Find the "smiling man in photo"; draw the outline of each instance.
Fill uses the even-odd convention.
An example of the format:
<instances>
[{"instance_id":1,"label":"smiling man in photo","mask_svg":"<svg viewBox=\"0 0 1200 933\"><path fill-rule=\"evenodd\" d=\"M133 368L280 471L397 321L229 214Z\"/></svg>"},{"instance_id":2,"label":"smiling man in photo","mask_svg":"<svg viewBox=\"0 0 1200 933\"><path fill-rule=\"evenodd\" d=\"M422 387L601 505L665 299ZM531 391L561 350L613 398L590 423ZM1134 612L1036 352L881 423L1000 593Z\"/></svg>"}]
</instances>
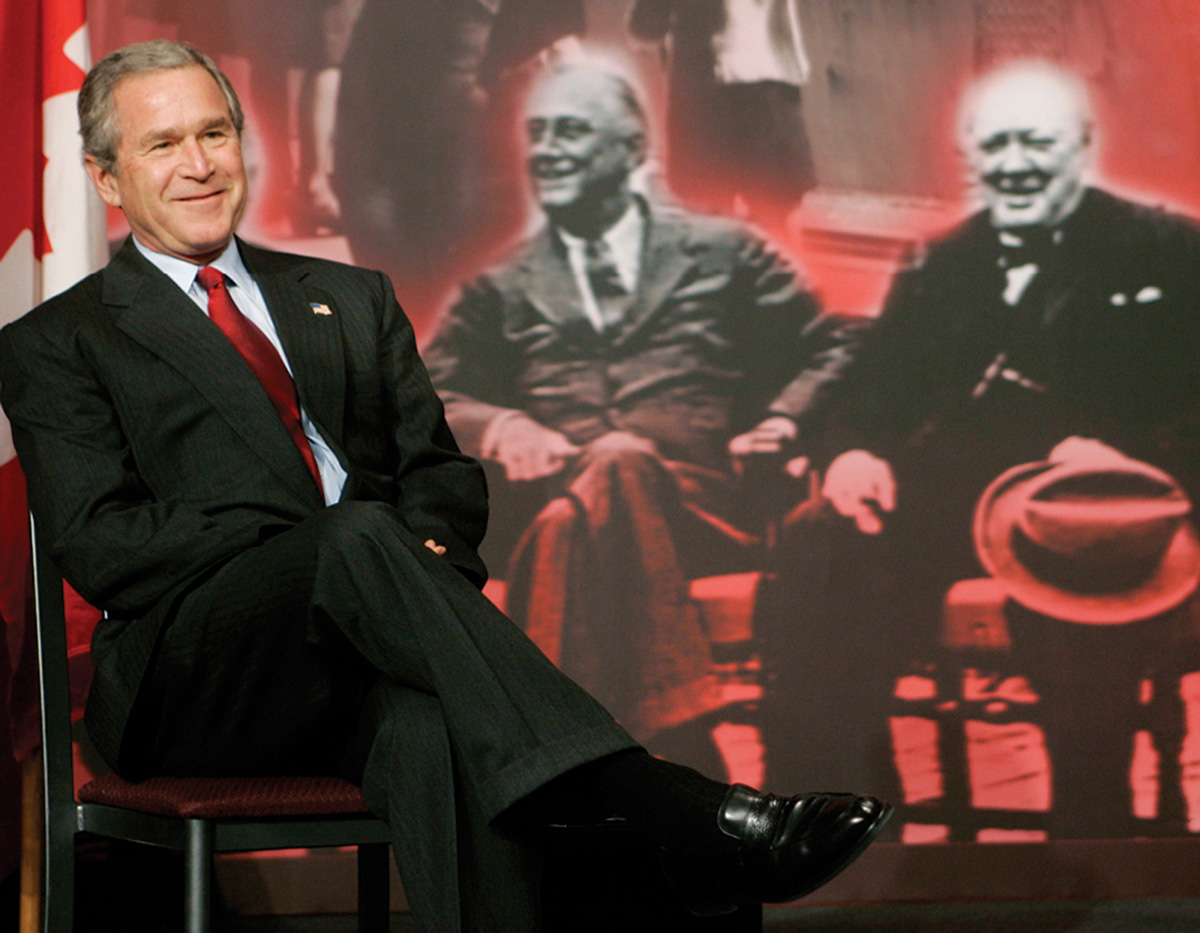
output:
<instances>
[{"instance_id":1,"label":"smiling man in photo","mask_svg":"<svg viewBox=\"0 0 1200 933\"><path fill-rule=\"evenodd\" d=\"M842 713L846 727L810 755L769 770L775 780L802 780L814 773L859 781L876 792L891 786L888 719L896 676L916 671L937 655L942 602L952 583L984 575L972 545L972 515L985 488L1003 472L1024 462L1134 459L1166 471L1195 501L1200 492L1200 231L1190 219L1118 196L1088 182L1099 136L1087 89L1080 78L1048 63L1022 60L987 74L971 87L961 108L959 144L982 207L896 277L883 309L818 416L826 427L811 459L824 470L822 521L797 530L783 598L779 629L800 614L796 655L826 648L820 671L802 673L785 660L767 730L775 746L786 748L789 733L806 734L808 704L817 696ZM1128 776L1132 737L1116 721L1139 702L1131 672L1105 711L1094 710L1088 758L1064 754L1053 763L1055 835L1123 835L1139 831L1132 817ZM1163 753L1162 825L1182 826L1177 754ZM1182 714L1174 697L1159 694L1155 703L1176 719ZM1108 667L1119 657L1137 667L1129 652L1113 651ZM1093 629L1090 652L1104 658ZM1055 623L1045 619L1035 632L1048 633ZM1041 663L1071 665L1061 655ZM1159 643L1146 637L1147 654Z\"/></svg>"},{"instance_id":2,"label":"smiling man in photo","mask_svg":"<svg viewBox=\"0 0 1200 933\"><path fill-rule=\"evenodd\" d=\"M529 176L547 223L502 266L469 285L443 321L425 356L450 423L466 451L502 467L495 526L524 532L508 567L508 611L559 665L598 695L639 740L714 774L725 768L709 735L726 700L713 677L709 640L688 590L688 578L746 564L744 544L753 540L737 510L736 457L779 453L798 441L797 420L846 359L844 345L788 263L764 241L734 220L690 214L635 192L635 173L647 162L647 119L631 84L611 70L579 64L549 72L533 90L526 111Z\"/></svg>"}]
</instances>

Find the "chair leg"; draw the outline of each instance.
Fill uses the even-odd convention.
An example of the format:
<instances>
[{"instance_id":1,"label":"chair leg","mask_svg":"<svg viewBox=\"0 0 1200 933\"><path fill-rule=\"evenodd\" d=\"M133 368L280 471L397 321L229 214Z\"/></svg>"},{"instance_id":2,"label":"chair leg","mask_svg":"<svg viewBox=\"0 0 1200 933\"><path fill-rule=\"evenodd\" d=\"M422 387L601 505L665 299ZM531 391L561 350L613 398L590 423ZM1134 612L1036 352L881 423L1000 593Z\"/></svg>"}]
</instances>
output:
<instances>
[{"instance_id":1,"label":"chair leg","mask_svg":"<svg viewBox=\"0 0 1200 933\"><path fill-rule=\"evenodd\" d=\"M389 846L385 843L359 844L357 856L359 933L386 933L389 923Z\"/></svg>"},{"instance_id":2,"label":"chair leg","mask_svg":"<svg viewBox=\"0 0 1200 933\"><path fill-rule=\"evenodd\" d=\"M41 903L42 883L41 870L45 854L45 842L43 834L43 799L40 760L40 752L34 752L22 762L21 771L22 784L21 803L20 912L19 933L37 933L41 928Z\"/></svg>"},{"instance_id":3,"label":"chair leg","mask_svg":"<svg viewBox=\"0 0 1200 933\"><path fill-rule=\"evenodd\" d=\"M213 826L208 820L195 819L187 821L187 848L185 854L185 893L186 933L209 933L211 924L213 841Z\"/></svg>"},{"instance_id":4,"label":"chair leg","mask_svg":"<svg viewBox=\"0 0 1200 933\"><path fill-rule=\"evenodd\" d=\"M46 819L43 765L40 751L23 761L22 816L22 846L20 928L21 933L69 933L73 928L75 849L75 827L64 823L63 816L73 813L73 808L50 823Z\"/></svg>"}]
</instances>

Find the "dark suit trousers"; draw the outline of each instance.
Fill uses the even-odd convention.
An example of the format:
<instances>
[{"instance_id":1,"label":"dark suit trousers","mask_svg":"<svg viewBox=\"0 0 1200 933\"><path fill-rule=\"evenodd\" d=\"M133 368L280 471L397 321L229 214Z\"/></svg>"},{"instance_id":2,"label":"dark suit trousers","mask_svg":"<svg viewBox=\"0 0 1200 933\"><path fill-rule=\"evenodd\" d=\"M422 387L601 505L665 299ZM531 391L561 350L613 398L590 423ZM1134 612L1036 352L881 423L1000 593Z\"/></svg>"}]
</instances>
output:
<instances>
[{"instance_id":1,"label":"dark suit trousers","mask_svg":"<svg viewBox=\"0 0 1200 933\"><path fill-rule=\"evenodd\" d=\"M635 744L600 705L565 676L448 561L428 549L406 528L399 512L381 503L347 502L324 510L227 562L183 599L163 632L144 708L153 767L166 774L238 774L303 770L338 771L361 780L369 806L392 826L397 860L421 932L534 929L535 846L495 828L495 817L551 779L579 765Z\"/></svg>"}]
</instances>

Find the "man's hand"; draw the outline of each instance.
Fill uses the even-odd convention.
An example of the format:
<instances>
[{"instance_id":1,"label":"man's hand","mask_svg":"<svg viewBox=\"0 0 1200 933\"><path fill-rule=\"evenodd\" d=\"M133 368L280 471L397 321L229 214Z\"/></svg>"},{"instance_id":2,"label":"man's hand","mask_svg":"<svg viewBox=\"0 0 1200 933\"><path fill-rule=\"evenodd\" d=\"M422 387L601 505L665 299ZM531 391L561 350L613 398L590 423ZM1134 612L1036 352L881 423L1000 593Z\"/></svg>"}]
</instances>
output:
<instances>
[{"instance_id":1,"label":"man's hand","mask_svg":"<svg viewBox=\"0 0 1200 933\"><path fill-rule=\"evenodd\" d=\"M795 440L797 435L797 427L795 422L784 416L773 416L767 418L754 428L731 439L728 445L729 452L736 458L746 457L756 454L777 453L782 450L785 444Z\"/></svg>"},{"instance_id":2,"label":"man's hand","mask_svg":"<svg viewBox=\"0 0 1200 933\"><path fill-rule=\"evenodd\" d=\"M506 478L510 481L529 481L552 475L562 470L569 462L580 454L581 449L569 441L563 434L545 427L527 416L519 415L510 418L500 425L495 444L494 458L505 468Z\"/></svg>"},{"instance_id":3,"label":"man's hand","mask_svg":"<svg viewBox=\"0 0 1200 933\"><path fill-rule=\"evenodd\" d=\"M1089 463L1099 466L1126 461L1128 458L1118 450L1098 440L1076 436L1070 436L1056 445L1050 452L1047 458L1050 463L1061 463L1069 461Z\"/></svg>"},{"instance_id":4,"label":"man's hand","mask_svg":"<svg viewBox=\"0 0 1200 933\"><path fill-rule=\"evenodd\" d=\"M842 516L853 518L859 530L866 534L879 534L884 527L878 512L894 511L896 498L896 485L889 463L864 450L852 450L839 455L830 465L826 472L822 493Z\"/></svg>"},{"instance_id":5,"label":"man's hand","mask_svg":"<svg viewBox=\"0 0 1200 933\"><path fill-rule=\"evenodd\" d=\"M434 539L427 539L424 543L425 546L439 556L444 556L446 552L446 547L437 543Z\"/></svg>"}]
</instances>

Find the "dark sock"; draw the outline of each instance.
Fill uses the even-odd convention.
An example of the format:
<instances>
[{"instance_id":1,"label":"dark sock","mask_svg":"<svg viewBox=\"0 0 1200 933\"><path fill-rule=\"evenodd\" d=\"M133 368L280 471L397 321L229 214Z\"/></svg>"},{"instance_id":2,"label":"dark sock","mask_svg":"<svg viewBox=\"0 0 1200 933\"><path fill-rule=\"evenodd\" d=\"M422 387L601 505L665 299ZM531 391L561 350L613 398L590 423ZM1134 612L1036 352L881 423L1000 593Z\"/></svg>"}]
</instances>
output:
<instances>
[{"instance_id":1,"label":"dark sock","mask_svg":"<svg viewBox=\"0 0 1200 933\"><path fill-rule=\"evenodd\" d=\"M579 769L579 777L588 782L603 803L661 845L716 849L727 848L735 843L718 828L717 815L730 786L714 781L688 767L653 757L643 749L633 749L606 757Z\"/></svg>"}]
</instances>

